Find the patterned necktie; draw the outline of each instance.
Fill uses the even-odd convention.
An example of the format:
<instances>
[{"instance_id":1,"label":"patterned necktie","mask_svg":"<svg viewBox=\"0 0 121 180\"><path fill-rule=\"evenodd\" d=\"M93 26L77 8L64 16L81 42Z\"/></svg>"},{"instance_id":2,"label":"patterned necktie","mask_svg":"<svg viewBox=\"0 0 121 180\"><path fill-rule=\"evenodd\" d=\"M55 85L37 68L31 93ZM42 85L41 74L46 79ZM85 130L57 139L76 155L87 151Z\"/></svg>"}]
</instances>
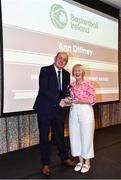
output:
<instances>
[{"instance_id":1,"label":"patterned necktie","mask_svg":"<svg viewBox=\"0 0 121 180\"><path fill-rule=\"evenodd\" d=\"M59 69L57 78L58 84L58 90L61 91L61 79L60 74L61 76L61 71Z\"/></svg>"}]
</instances>

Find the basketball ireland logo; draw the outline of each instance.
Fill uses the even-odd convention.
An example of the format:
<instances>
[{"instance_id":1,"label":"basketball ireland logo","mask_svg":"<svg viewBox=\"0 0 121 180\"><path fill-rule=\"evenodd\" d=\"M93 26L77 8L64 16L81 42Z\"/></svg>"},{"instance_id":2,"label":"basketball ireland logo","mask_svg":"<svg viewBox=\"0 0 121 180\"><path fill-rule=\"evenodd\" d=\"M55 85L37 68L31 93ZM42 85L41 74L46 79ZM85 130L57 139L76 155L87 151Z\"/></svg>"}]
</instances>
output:
<instances>
[{"instance_id":1,"label":"basketball ireland logo","mask_svg":"<svg viewBox=\"0 0 121 180\"><path fill-rule=\"evenodd\" d=\"M53 4L50 9L50 17L51 21L56 28L60 29L64 29L67 24L68 19L67 16L67 15L64 9L61 5L55 4Z\"/></svg>"}]
</instances>

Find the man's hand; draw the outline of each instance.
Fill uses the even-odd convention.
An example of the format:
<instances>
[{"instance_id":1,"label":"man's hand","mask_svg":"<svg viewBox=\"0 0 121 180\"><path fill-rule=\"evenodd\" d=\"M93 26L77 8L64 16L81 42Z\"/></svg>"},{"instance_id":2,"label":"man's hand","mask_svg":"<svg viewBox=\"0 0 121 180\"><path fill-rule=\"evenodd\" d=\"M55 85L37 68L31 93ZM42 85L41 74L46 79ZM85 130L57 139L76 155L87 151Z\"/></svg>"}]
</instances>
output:
<instances>
[{"instance_id":1,"label":"man's hand","mask_svg":"<svg viewBox=\"0 0 121 180\"><path fill-rule=\"evenodd\" d=\"M58 104L62 107L64 107L71 106L72 100L72 98L70 97L66 97L65 99L61 99L60 103Z\"/></svg>"},{"instance_id":2,"label":"man's hand","mask_svg":"<svg viewBox=\"0 0 121 180\"><path fill-rule=\"evenodd\" d=\"M62 100L60 101L59 106L64 107L66 106L66 101L65 103L64 99L60 99Z\"/></svg>"},{"instance_id":3,"label":"man's hand","mask_svg":"<svg viewBox=\"0 0 121 180\"><path fill-rule=\"evenodd\" d=\"M64 100L66 104L66 106L71 106L72 102L72 98L70 97L66 97Z\"/></svg>"}]
</instances>

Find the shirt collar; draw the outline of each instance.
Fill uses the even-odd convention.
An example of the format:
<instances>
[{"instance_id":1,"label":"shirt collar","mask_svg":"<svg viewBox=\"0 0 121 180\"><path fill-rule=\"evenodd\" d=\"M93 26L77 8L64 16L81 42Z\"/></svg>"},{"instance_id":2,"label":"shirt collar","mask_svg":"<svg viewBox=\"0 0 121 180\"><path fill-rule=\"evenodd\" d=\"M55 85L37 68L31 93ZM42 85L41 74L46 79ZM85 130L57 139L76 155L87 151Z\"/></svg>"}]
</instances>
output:
<instances>
[{"instance_id":1,"label":"shirt collar","mask_svg":"<svg viewBox=\"0 0 121 180\"><path fill-rule=\"evenodd\" d=\"M56 72L61 71L62 73L62 69L58 69L55 65L54 63L54 67Z\"/></svg>"}]
</instances>

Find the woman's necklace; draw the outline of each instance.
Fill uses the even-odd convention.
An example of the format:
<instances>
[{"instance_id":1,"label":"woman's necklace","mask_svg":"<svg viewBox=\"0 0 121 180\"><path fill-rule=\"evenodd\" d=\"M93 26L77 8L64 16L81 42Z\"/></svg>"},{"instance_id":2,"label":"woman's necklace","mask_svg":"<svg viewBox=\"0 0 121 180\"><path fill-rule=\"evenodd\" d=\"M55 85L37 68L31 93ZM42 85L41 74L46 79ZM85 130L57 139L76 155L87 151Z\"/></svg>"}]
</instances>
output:
<instances>
[{"instance_id":1,"label":"woman's necklace","mask_svg":"<svg viewBox=\"0 0 121 180\"><path fill-rule=\"evenodd\" d=\"M77 88L80 87L82 80L78 80L80 81L76 81L76 86Z\"/></svg>"}]
</instances>

